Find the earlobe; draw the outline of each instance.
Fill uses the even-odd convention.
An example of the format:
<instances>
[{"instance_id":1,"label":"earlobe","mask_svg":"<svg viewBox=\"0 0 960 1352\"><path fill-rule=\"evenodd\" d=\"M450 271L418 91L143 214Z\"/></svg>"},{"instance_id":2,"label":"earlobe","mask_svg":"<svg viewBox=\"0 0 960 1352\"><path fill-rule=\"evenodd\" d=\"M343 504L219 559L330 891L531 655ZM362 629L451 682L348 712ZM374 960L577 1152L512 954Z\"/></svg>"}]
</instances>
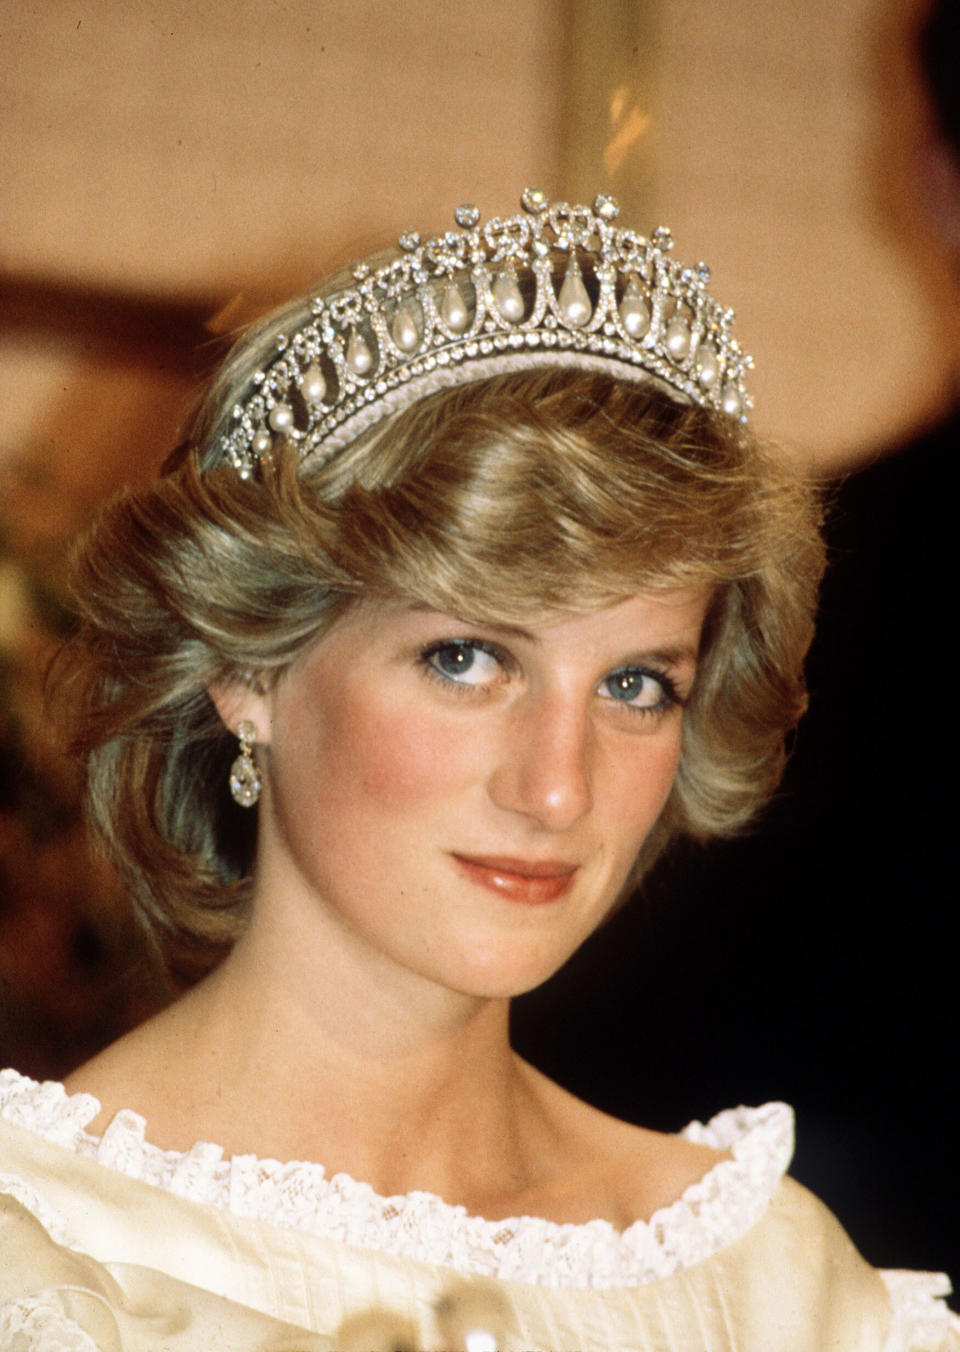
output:
<instances>
[{"instance_id":1,"label":"earlobe","mask_svg":"<svg viewBox=\"0 0 960 1352\"><path fill-rule=\"evenodd\" d=\"M237 735L239 726L242 722L252 723L256 730L255 742L267 745L271 739L272 723L269 694L261 681L251 673L246 676L237 676L211 683L206 689L224 725L232 734Z\"/></svg>"}]
</instances>

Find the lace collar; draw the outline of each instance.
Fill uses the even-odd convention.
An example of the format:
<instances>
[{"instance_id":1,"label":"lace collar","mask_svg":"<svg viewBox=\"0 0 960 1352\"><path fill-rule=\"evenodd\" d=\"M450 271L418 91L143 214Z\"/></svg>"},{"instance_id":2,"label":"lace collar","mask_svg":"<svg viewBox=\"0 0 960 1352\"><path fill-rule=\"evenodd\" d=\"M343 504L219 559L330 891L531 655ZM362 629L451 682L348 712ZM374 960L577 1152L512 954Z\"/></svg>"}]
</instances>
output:
<instances>
[{"instance_id":1,"label":"lace collar","mask_svg":"<svg viewBox=\"0 0 960 1352\"><path fill-rule=\"evenodd\" d=\"M101 1109L95 1097L85 1094L68 1095L60 1083L37 1083L12 1070L0 1072L0 1115L77 1154L127 1176L235 1214L336 1239L356 1247L384 1251L466 1273L568 1288L633 1286L658 1280L715 1254L743 1234L762 1217L791 1159L793 1147L793 1113L784 1103L727 1110L706 1123L692 1122L681 1134L688 1140L732 1153L733 1158L717 1164L675 1202L620 1233L606 1220L564 1225L532 1216L489 1222L426 1192L415 1192L399 1197L380 1198L368 1185L341 1174L328 1176L322 1165L225 1155L221 1147L201 1141L185 1152L164 1151L147 1142L145 1119L131 1110L118 1113L100 1138L85 1131Z\"/></svg>"}]
</instances>

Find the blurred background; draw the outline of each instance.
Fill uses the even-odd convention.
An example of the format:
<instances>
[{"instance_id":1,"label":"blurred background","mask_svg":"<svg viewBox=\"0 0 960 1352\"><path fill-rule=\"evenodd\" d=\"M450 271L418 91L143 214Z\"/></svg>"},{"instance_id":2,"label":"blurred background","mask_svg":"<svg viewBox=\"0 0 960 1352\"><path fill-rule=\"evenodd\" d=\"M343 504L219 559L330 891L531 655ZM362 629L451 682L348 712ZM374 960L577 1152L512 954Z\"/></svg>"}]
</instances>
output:
<instances>
[{"instance_id":1,"label":"blurred background","mask_svg":"<svg viewBox=\"0 0 960 1352\"><path fill-rule=\"evenodd\" d=\"M670 225L682 260L710 262L717 296L737 309L740 341L756 356L754 425L824 481L855 473L835 501L831 541L838 569L826 595L825 634L811 660L814 703L784 792L763 826L745 842L678 855L560 979L527 1000L517 1015L518 1045L572 1087L614 1112L672 1129L735 1102L783 1096L798 1104L801 1142L795 1172L825 1197L875 1263L960 1268L957 1240L956 963L951 951L954 735L945 694L956 471L930 444L950 441L960 347L960 212L916 47L926 0L471 0L390 4L375 0L8 0L0 24L0 762L0 1060L39 1077L60 1075L152 1008L164 993L104 866L84 848L74 776L50 737L42 693L44 667L69 624L63 585L68 546L110 492L154 474L222 349L222 334L331 269L411 229L440 229L463 200L489 214L515 210L526 183L575 201L612 190L637 228Z\"/></svg>"}]
</instances>

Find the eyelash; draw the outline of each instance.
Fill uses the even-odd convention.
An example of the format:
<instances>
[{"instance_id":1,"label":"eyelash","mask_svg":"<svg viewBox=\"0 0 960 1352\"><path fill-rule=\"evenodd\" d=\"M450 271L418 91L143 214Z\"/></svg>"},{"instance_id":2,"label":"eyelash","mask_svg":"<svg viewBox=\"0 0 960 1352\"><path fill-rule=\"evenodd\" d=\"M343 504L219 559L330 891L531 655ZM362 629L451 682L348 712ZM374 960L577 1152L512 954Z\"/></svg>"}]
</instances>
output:
<instances>
[{"instance_id":1,"label":"eyelash","mask_svg":"<svg viewBox=\"0 0 960 1352\"><path fill-rule=\"evenodd\" d=\"M672 709L685 707L687 701L679 693L673 679L664 671L642 666L627 666L616 670L603 679L600 685L605 685L619 677L642 677L655 681L660 688L661 697L655 704L647 706L633 704L610 697L612 703L617 704L633 715L662 716Z\"/></svg>"},{"instance_id":2,"label":"eyelash","mask_svg":"<svg viewBox=\"0 0 960 1352\"><path fill-rule=\"evenodd\" d=\"M509 653L496 645L480 639L450 639L431 643L420 651L418 660L426 676L440 684L448 691L462 697L474 696L489 689L489 683L474 683L457 680L455 676L444 673L435 666L433 659L446 650L465 652L480 651L492 657L507 675L516 667ZM672 709L685 707L687 700L679 694L674 680L664 671L640 666L626 666L609 673L600 684L603 685L619 677L640 677L652 679L659 685L662 693L657 703L649 706L640 706L609 697L610 703L619 706L632 716L661 717Z\"/></svg>"},{"instance_id":3,"label":"eyelash","mask_svg":"<svg viewBox=\"0 0 960 1352\"><path fill-rule=\"evenodd\" d=\"M444 651L482 652L493 658L505 673L509 673L515 665L507 652L495 645L479 639L459 639L455 640L441 640L430 644L419 652L419 662L426 675L440 684L450 692L460 696L476 695L489 687L484 684L459 681L452 675L443 672L436 667L432 660Z\"/></svg>"}]
</instances>

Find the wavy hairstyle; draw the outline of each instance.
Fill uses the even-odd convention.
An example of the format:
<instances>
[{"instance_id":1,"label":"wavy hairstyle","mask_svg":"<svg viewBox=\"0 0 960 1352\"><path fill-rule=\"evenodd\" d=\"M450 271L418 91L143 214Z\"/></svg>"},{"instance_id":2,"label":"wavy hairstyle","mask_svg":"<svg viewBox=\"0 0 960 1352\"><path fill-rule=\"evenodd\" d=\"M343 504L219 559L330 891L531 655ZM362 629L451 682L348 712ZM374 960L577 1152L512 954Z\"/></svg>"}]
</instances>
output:
<instances>
[{"instance_id":1,"label":"wavy hairstyle","mask_svg":"<svg viewBox=\"0 0 960 1352\"><path fill-rule=\"evenodd\" d=\"M228 367L187 446L172 457L159 481L109 504L77 555L74 582L80 624L65 660L76 747L86 761L91 818L148 925L179 970L203 970L237 936L249 901L256 815L233 804L226 785L236 739L222 726L206 690L214 681L243 680L268 684L351 607L367 598L404 597L476 622L517 623L614 604L640 591L705 584L712 590L698 674L684 720L680 770L666 806L637 863L638 878L673 836L731 835L746 823L780 780L787 737L806 705L802 670L823 562L815 497L802 479L721 414L683 404L655 385L630 385L596 374L549 370L499 376L432 395L384 422L313 472L300 470L292 448L283 448L256 481L244 481L228 466L203 469L217 417L231 399L236 373Z\"/></svg>"}]
</instances>

